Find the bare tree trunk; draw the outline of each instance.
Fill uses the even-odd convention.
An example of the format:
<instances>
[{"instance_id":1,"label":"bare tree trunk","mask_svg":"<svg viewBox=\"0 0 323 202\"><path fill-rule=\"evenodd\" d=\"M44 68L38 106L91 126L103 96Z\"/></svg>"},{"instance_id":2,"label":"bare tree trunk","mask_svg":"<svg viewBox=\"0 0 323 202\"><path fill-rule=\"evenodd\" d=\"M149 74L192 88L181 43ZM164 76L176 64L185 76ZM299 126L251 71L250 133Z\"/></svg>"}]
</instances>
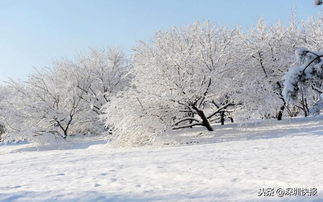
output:
<instances>
[{"instance_id":1,"label":"bare tree trunk","mask_svg":"<svg viewBox=\"0 0 323 202\"><path fill-rule=\"evenodd\" d=\"M304 117L307 117L309 113L308 105L307 100L304 95L304 93L302 90L301 95L302 95L301 100L301 107L299 107L303 110L304 114Z\"/></svg>"},{"instance_id":2,"label":"bare tree trunk","mask_svg":"<svg viewBox=\"0 0 323 202\"><path fill-rule=\"evenodd\" d=\"M279 110L277 117L277 120L282 120L283 112L285 108L285 105L284 105L280 108L280 112Z\"/></svg>"},{"instance_id":3,"label":"bare tree trunk","mask_svg":"<svg viewBox=\"0 0 323 202\"><path fill-rule=\"evenodd\" d=\"M280 82L278 80L276 83L279 89L279 94L281 101L282 99L283 104L280 109L280 111L279 111L277 116L277 120L282 120L283 113L286 107L284 106L286 106L286 102L282 94L282 86Z\"/></svg>"},{"instance_id":4,"label":"bare tree trunk","mask_svg":"<svg viewBox=\"0 0 323 202\"><path fill-rule=\"evenodd\" d=\"M63 139L66 139L68 135L67 130L64 130L64 134Z\"/></svg>"},{"instance_id":5,"label":"bare tree trunk","mask_svg":"<svg viewBox=\"0 0 323 202\"><path fill-rule=\"evenodd\" d=\"M193 113L189 113L188 116L194 118L194 114ZM193 120L189 120L189 124L192 124L193 122ZM190 128L193 128L193 126L190 126Z\"/></svg>"},{"instance_id":6,"label":"bare tree trunk","mask_svg":"<svg viewBox=\"0 0 323 202\"><path fill-rule=\"evenodd\" d=\"M193 106L191 107L195 110L202 120L202 121L201 125L207 128L208 131L213 131L213 129L203 111L203 110L198 109L194 104Z\"/></svg>"},{"instance_id":7,"label":"bare tree trunk","mask_svg":"<svg viewBox=\"0 0 323 202\"><path fill-rule=\"evenodd\" d=\"M224 125L225 119L225 113L223 110L220 114L220 119L221 125Z\"/></svg>"}]
</instances>

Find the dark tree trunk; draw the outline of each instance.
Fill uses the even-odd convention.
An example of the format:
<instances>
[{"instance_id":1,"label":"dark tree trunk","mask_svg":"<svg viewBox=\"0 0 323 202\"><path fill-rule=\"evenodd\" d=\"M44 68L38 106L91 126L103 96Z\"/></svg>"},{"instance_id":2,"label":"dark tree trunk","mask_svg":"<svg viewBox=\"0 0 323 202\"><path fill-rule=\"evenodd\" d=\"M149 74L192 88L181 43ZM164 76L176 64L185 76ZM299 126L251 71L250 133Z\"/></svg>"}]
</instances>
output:
<instances>
[{"instance_id":1,"label":"dark tree trunk","mask_svg":"<svg viewBox=\"0 0 323 202\"><path fill-rule=\"evenodd\" d=\"M280 111L278 113L277 120L282 120L283 112L285 108L285 105L283 105L280 109Z\"/></svg>"},{"instance_id":2,"label":"dark tree trunk","mask_svg":"<svg viewBox=\"0 0 323 202\"><path fill-rule=\"evenodd\" d=\"M194 115L193 113L189 113L189 115L188 113L189 117L192 117L193 119ZM192 124L193 122L193 120L191 120L190 119L189 124ZM190 128L193 128L193 126L190 126Z\"/></svg>"},{"instance_id":3,"label":"dark tree trunk","mask_svg":"<svg viewBox=\"0 0 323 202\"><path fill-rule=\"evenodd\" d=\"M282 100L283 104L281 107L279 112L278 113L277 120L282 120L283 113L286 107L286 102L282 93L282 86L280 82L281 81L277 81L276 83L278 87L279 91L280 99ZM288 108L287 109L288 111Z\"/></svg>"},{"instance_id":4,"label":"dark tree trunk","mask_svg":"<svg viewBox=\"0 0 323 202\"><path fill-rule=\"evenodd\" d=\"M66 139L68 135L67 130L64 130L64 135L63 139Z\"/></svg>"},{"instance_id":5,"label":"dark tree trunk","mask_svg":"<svg viewBox=\"0 0 323 202\"><path fill-rule=\"evenodd\" d=\"M307 117L308 115L309 110L308 107L307 100L304 95L303 89L302 88L301 95L302 96L301 99L302 97L301 101L300 105L301 103L301 107L300 107L303 111L304 112L304 116Z\"/></svg>"},{"instance_id":6,"label":"dark tree trunk","mask_svg":"<svg viewBox=\"0 0 323 202\"><path fill-rule=\"evenodd\" d=\"M306 97L304 101L304 105L305 111L304 109L305 116L306 118L309 114L309 110L308 105Z\"/></svg>"},{"instance_id":7,"label":"dark tree trunk","mask_svg":"<svg viewBox=\"0 0 323 202\"><path fill-rule=\"evenodd\" d=\"M213 131L213 129L203 111L203 110L198 109L197 107L193 105L192 108L195 110L202 120L202 121L201 125L207 128L208 131Z\"/></svg>"},{"instance_id":8,"label":"dark tree trunk","mask_svg":"<svg viewBox=\"0 0 323 202\"><path fill-rule=\"evenodd\" d=\"M220 119L221 125L224 125L225 119L225 113L223 110L220 114Z\"/></svg>"}]
</instances>

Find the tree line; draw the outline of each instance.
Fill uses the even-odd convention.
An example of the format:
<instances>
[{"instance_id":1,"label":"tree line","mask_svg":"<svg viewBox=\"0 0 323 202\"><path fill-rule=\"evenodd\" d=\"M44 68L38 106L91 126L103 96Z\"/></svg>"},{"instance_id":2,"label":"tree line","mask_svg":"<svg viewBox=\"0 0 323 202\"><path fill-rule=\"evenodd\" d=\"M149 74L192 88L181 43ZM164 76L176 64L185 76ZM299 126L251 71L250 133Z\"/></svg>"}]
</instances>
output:
<instances>
[{"instance_id":1,"label":"tree line","mask_svg":"<svg viewBox=\"0 0 323 202\"><path fill-rule=\"evenodd\" d=\"M203 23L198 22L184 27L174 27L170 30L157 32L151 41L137 43L129 56L117 49L108 49L104 50L92 49L88 55L80 56L73 60L64 59L55 63L49 68L43 68L30 75L26 81L11 81L0 88L0 108L2 137L8 140L25 139L29 140L42 139L46 142L53 138L65 138L72 135L87 134L106 134L120 144L138 145L158 142L167 131L196 127L203 127L212 132L212 125L251 119L281 119L300 115L307 116L314 111L318 114L322 90L320 59L316 58L305 71L304 67L318 54L323 42L323 19L318 17L299 22L295 17L286 25L279 23L270 26L261 20L247 31L240 28L228 28L207 22ZM301 80L299 72L309 72L317 78L306 76ZM291 73L291 66L303 67L302 71ZM297 93L297 100L293 95ZM295 62L295 49L297 58Z\"/></svg>"}]
</instances>

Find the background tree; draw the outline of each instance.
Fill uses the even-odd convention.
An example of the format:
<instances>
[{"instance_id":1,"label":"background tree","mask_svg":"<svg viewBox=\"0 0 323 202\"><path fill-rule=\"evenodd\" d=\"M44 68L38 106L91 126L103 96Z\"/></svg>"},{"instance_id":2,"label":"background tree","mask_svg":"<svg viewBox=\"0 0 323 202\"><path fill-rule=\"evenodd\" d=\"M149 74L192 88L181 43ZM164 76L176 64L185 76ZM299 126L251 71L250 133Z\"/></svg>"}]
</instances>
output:
<instances>
[{"instance_id":1,"label":"background tree","mask_svg":"<svg viewBox=\"0 0 323 202\"><path fill-rule=\"evenodd\" d=\"M297 47L307 46L316 49L321 46L321 38L322 31L321 18L317 18L311 19L305 22L299 22L296 18L292 16L289 26L284 26L280 24L276 24L271 26L266 25L261 19L256 26L256 27L243 34L241 43L236 50L237 60L237 65L241 67L238 71L236 79L242 80L243 84L240 89L241 93L236 95L243 103L243 107L240 113L243 118L249 118L245 115L255 118L275 118L279 120L284 116L294 116L298 113L307 113L306 109L307 99L300 100L299 104L294 106L286 105L286 101L282 95L283 81L284 74L294 62L293 53Z\"/></svg>"},{"instance_id":2,"label":"background tree","mask_svg":"<svg viewBox=\"0 0 323 202\"><path fill-rule=\"evenodd\" d=\"M92 50L90 56L80 56L76 61L66 60L59 61L54 64L52 68L45 68L32 75L24 82L19 82L11 81L8 86L11 90L11 94L7 97L3 103L3 120L8 127L7 139L27 139L32 140L36 137L42 138L47 137L60 137L65 138L71 135L82 134L92 134L90 135L102 134L105 129L104 123L99 119L102 113L101 108L104 103L109 102L110 97L119 90L129 83L126 73L129 67L126 57L119 51L115 49L106 50Z\"/></svg>"},{"instance_id":3,"label":"background tree","mask_svg":"<svg viewBox=\"0 0 323 202\"><path fill-rule=\"evenodd\" d=\"M3 112L4 110L3 106L3 102L8 95L8 88L4 87L6 86L0 85L0 143L2 141L2 137L1 136L4 135L4 134L6 130L5 125L2 119L1 118L2 117L4 116Z\"/></svg>"}]
</instances>

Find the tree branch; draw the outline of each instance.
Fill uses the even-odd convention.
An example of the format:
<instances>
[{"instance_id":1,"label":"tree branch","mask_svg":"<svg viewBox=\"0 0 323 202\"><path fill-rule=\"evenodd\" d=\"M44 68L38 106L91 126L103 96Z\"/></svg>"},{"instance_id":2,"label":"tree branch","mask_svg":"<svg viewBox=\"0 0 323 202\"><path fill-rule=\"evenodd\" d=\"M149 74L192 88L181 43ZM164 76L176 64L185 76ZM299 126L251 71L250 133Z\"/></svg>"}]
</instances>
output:
<instances>
[{"instance_id":1,"label":"tree branch","mask_svg":"<svg viewBox=\"0 0 323 202\"><path fill-rule=\"evenodd\" d=\"M220 113L221 110L225 109L230 106L234 106L236 104L230 103L227 104L220 107L213 113L206 118L209 119L211 118L218 113Z\"/></svg>"},{"instance_id":2,"label":"tree branch","mask_svg":"<svg viewBox=\"0 0 323 202\"><path fill-rule=\"evenodd\" d=\"M187 121L192 121L199 122L197 119L193 118L185 118L183 119L178 121L174 124L172 125L174 126L178 125L180 123Z\"/></svg>"},{"instance_id":3,"label":"tree branch","mask_svg":"<svg viewBox=\"0 0 323 202\"><path fill-rule=\"evenodd\" d=\"M196 124L191 124L183 126L175 127L171 129L175 130L187 128L189 128L195 126L199 126L197 125L202 126L202 124L200 123L194 123Z\"/></svg>"}]
</instances>

